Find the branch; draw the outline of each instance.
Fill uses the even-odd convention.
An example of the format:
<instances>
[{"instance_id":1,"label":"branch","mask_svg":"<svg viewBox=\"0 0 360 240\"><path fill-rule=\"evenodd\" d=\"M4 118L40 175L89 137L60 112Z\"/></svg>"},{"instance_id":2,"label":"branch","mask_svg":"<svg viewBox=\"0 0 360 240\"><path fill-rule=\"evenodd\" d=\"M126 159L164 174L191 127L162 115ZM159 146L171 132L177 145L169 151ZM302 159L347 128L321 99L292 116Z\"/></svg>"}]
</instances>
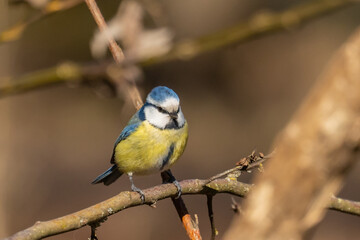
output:
<instances>
[{"instance_id":1,"label":"branch","mask_svg":"<svg viewBox=\"0 0 360 240\"><path fill-rule=\"evenodd\" d=\"M83 78L86 74L86 69L73 63L67 62L59 65L55 67L39 71L24 75L16 79L7 79L6 82L1 85L0 90L0 97L4 97L6 96L24 92L43 87L61 83L74 83L78 81Z\"/></svg>"},{"instance_id":2,"label":"branch","mask_svg":"<svg viewBox=\"0 0 360 240\"><path fill-rule=\"evenodd\" d=\"M284 11L280 13L262 13L254 15L250 20L244 23L240 23L230 28L192 40L184 40L176 43L170 52L152 59L142 59L139 63L143 66L153 65L174 60L188 60L201 54L226 47L238 43L248 41L256 37L260 37L273 32L282 30L286 30L305 23L310 20L340 9L346 6L350 6L355 1L347 0L317 0ZM43 87L49 86L55 83L66 83L68 79L55 77L46 80L40 80L46 76L36 73L30 73L25 76L13 79L4 86L0 86L0 97L8 96ZM79 69L84 69L82 65L73 63L73 66ZM54 68L42 70L41 73L52 72ZM82 74L80 80L87 81ZM104 76L106 68L103 68ZM38 81L37 77L41 78Z\"/></svg>"},{"instance_id":3,"label":"branch","mask_svg":"<svg viewBox=\"0 0 360 240\"><path fill-rule=\"evenodd\" d=\"M357 202L340 198L339 198L332 196L331 199L329 206L329 209L339 211L344 213L348 213L354 215L360 216L360 202Z\"/></svg>"},{"instance_id":4,"label":"branch","mask_svg":"<svg viewBox=\"0 0 360 240\"><path fill-rule=\"evenodd\" d=\"M57 12L66 10L74 7L78 5L84 1L82 0L62 0L64 1L57 0L53 0L49 2L42 8L40 13L25 20L13 26L2 32L0 32L0 44L15 41L19 39L27 28L32 24L38 21L47 17L48 16Z\"/></svg>"},{"instance_id":5,"label":"branch","mask_svg":"<svg viewBox=\"0 0 360 240\"><path fill-rule=\"evenodd\" d=\"M151 65L176 60L188 60L201 54L237 44L272 33L283 30L288 30L305 23L312 19L320 17L324 15L351 5L356 2L352 0L314 0L289 9L279 13L275 13L268 11L256 14L247 21L246 22L237 24L231 27L212 34L207 35L193 40L184 40L174 45L173 49L169 53L150 59L145 59L141 61L141 64L146 65Z\"/></svg>"},{"instance_id":6,"label":"branch","mask_svg":"<svg viewBox=\"0 0 360 240\"><path fill-rule=\"evenodd\" d=\"M114 39L114 38L110 33L108 29L107 25L102 15L100 10L97 5L95 0L85 0L92 15L99 28L100 32L105 33L106 36L109 44L109 48L114 60L119 65L120 65L124 62L125 58L125 57L122 50L119 46ZM131 98L136 109L140 109L143 104L140 94L135 84L135 83L134 79L127 79L130 81L124 81L125 84L123 85L126 89L128 93Z\"/></svg>"},{"instance_id":7,"label":"branch","mask_svg":"<svg viewBox=\"0 0 360 240\"><path fill-rule=\"evenodd\" d=\"M137 193L125 191L109 199L80 211L58 218L49 221L39 222L25 230L21 231L6 239L7 240L24 240L39 239L78 229L80 228L102 220L120 211L133 207L141 205L141 201ZM252 185L225 178L226 179L217 179L209 183L209 179L202 180L198 179L184 180L180 182L182 189L183 195L192 195L196 194L209 195L214 195L220 193L226 193L245 198L252 188ZM172 184L164 184L143 190L146 198L145 204L152 205L161 200L172 197L177 195L177 188ZM360 202L355 202L343 199L332 197L330 203L330 209L360 216Z\"/></svg>"},{"instance_id":8,"label":"branch","mask_svg":"<svg viewBox=\"0 0 360 240\"><path fill-rule=\"evenodd\" d=\"M265 173L258 176L255 182L256 187L244 204L244 214L235 219L224 239L228 240L237 239L265 239L269 240L278 239L302 239L306 232L323 218L325 209L328 205L330 196L338 192L346 175L359 158L360 146L360 29L358 29L349 41L344 44L315 86L292 119L281 133L276 142L276 154L267 166ZM332 207L337 207L337 204L346 204L342 199L337 202L332 202ZM346 207L358 207L357 204L348 203Z\"/></svg>"}]
</instances>

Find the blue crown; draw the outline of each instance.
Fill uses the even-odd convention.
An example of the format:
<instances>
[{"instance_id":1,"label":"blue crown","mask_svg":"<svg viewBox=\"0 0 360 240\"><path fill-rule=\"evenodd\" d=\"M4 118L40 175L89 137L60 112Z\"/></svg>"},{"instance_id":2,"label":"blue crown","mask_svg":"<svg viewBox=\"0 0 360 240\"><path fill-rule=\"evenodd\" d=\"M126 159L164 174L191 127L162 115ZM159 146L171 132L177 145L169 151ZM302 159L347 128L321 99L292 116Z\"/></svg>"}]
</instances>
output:
<instances>
[{"instance_id":1,"label":"blue crown","mask_svg":"<svg viewBox=\"0 0 360 240\"><path fill-rule=\"evenodd\" d=\"M159 103L161 103L165 101L166 99L170 98L174 98L178 100L179 102L179 98L175 92L171 89L167 87L163 86L157 86L159 87L155 87L149 94L148 93L147 100L150 98L155 101Z\"/></svg>"}]
</instances>

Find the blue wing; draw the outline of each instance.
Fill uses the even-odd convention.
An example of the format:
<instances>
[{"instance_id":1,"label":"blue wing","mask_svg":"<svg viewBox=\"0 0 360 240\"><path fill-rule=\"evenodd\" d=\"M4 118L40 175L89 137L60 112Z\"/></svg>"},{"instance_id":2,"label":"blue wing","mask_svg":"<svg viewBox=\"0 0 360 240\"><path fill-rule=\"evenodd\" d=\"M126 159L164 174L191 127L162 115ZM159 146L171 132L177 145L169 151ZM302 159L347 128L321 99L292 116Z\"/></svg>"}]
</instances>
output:
<instances>
[{"instance_id":1,"label":"blue wing","mask_svg":"<svg viewBox=\"0 0 360 240\"><path fill-rule=\"evenodd\" d=\"M109 161L113 164L115 163L114 159L115 149L118 144L123 140L127 138L131 133L135 131L144 119L144 115L143 108L142 108L136 113L135 113L128 123L127 125L120 134L115 143L114 146L113 155L112 153L111 161Z\"/></svg>"}]
</instances>

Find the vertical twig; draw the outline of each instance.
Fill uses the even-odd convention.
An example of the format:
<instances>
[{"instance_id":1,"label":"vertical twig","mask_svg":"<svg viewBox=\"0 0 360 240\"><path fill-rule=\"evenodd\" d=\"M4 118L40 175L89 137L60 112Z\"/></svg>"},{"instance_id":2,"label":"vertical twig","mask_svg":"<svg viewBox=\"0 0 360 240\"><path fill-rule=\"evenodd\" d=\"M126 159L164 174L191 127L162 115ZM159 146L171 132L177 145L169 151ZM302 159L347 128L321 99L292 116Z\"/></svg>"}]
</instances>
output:
<instances>
[{"instance_id":1,"label":"vertical twig","mask_svg":"<svg viewBox=\"0 0 360 240\"><path fill-rule=\"evenodd\" d=\"M185 229L188 235L191 240L200 240L202 239L198 225L191 217L189 213L181 196L179 198L171 197L172 201L177 211L179 217L182 222ZM161 172L161 176L164 183L170 182L170 178L169 174L165 171Z\"/></svg>"},{"instance_id":2,"label":"vertical twig","mask_svg":"<svg viewBox=\"0 0 360 240\"><path fill-rule=\"evenodd\" d=\"M109 48L112 55L115 61L119 65L123 63L125 58L124 53L108 30L107 24L106 23L102 15L100 10L97 5L95 0L85 0L88 7L93 17L99 28L100 32L102 32L106 36L109 43ZM122 81L125 83L124 85L131 98L136 109L139 109L143 104L143 102L140 96L140 94L133 79L126 79L129 81Z\"/></svg>"},{"instance_id":3,"label":"vertical twig","mask_svg":"<svg viewBox=\"0 0 360 240\"><path fill-rule=\"evenodd\" d=\"M208 215L210 220L211 228L211 240L215 240L215 239L218 234L218 232L215 226L213 210L213 203L212 205L213 199L213 195L207 195L207 199Z\"/></svg>"},{"instance_id":4,"label":"vertical twig","mask_svg":"<svg viewBox=\"0 0 360 240\"><path fill-rule=\"evenodd\" d=\"M96 224L92 224L90 225L91 229L91 233L90 240L98 240L97 236L96 235L96 229L98 225Z\"/></svg>"},{"instance_id":5,"label":"vertical twig","mask_svg":"<svg viewBox=\"0 0 360 240\"><path fill-rule=\"evenodd\" d=\"M121 49L113 37L108 30L107 24L106 23L102 15L100 10L97 5L95 0L85 0L88 7L93 17L99 28L100 32L104 33L109 43L109 48L114 59L116 63L120 64L124 61L125 57L122 50Z\"/></svg>"}]
</instances>

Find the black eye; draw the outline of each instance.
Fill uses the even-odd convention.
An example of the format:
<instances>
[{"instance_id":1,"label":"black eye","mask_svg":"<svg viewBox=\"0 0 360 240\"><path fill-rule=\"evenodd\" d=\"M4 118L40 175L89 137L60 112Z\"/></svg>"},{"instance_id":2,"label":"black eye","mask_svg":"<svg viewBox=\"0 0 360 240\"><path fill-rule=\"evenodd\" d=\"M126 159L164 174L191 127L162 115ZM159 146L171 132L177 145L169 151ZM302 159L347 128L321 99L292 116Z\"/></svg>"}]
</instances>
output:
<instances>
[{"instance_id":1,"label":"black eye","mask_svg":"<svg viewBox=\"0 0 360 240\"><path fill-rule=\"evenodd\" d=\"M159 112L165 113L166 112L163 108L159 107L156 107Z\"/></svg>"}]
</instances>

